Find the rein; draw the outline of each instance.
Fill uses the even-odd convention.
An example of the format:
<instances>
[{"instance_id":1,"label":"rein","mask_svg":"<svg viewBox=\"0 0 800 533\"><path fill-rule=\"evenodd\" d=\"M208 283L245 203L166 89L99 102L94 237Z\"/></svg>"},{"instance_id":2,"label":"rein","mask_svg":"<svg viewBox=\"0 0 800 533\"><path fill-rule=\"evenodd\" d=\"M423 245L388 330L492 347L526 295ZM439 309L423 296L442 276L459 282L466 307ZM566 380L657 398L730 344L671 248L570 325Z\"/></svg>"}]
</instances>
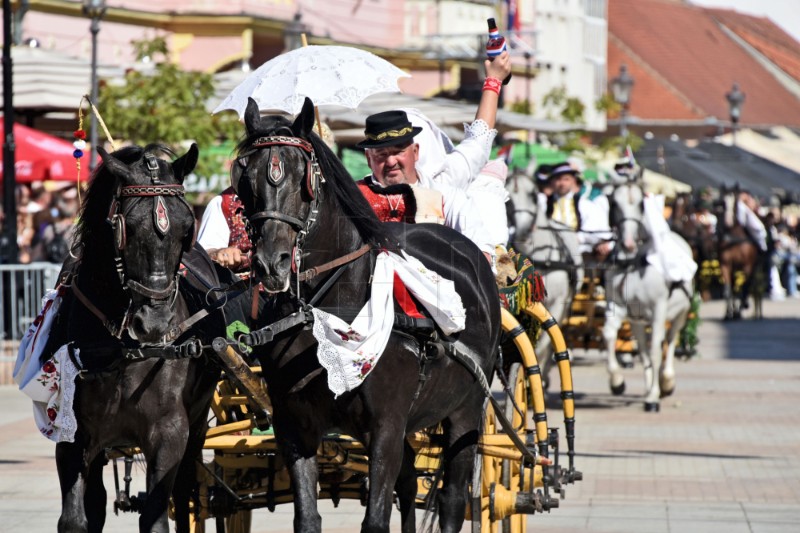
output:
<instances>
[{"instance_id":1,"label":"rein","mask_svg":"<svg viewBox=\"0 0 800 533\"><path fill-rule=\"evenodd\" d=\"M343 256L322 265L308 269L298 274L298 279L301 281L307 281L312 279L322 273L337 267L344 265L357 259L369 252L372 248L370 244L365 244L360 248Z\"/></svg>"}]
</instances>

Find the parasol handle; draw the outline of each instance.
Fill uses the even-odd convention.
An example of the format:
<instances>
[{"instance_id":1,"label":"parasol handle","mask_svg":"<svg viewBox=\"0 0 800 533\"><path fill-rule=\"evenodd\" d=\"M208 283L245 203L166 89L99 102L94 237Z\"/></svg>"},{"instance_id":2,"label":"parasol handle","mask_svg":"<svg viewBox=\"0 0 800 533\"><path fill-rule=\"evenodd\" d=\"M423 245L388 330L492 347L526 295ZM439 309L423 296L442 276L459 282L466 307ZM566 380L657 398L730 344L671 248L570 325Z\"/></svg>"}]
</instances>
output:
<instances>
[{"instance_id":1,"label":"parasol handle","mask_svg":"<svg viewBox=\"0 0 800 533\"><path fill-rule=\"evenodd\" d=\"M315 104L314 108L315 118L318 128L318 133L321 139L323 135L320 118L318 108ZM302 47L307 47L308 45L307 37L305 31L300 35Z\"/></svg>"}]
</instances>

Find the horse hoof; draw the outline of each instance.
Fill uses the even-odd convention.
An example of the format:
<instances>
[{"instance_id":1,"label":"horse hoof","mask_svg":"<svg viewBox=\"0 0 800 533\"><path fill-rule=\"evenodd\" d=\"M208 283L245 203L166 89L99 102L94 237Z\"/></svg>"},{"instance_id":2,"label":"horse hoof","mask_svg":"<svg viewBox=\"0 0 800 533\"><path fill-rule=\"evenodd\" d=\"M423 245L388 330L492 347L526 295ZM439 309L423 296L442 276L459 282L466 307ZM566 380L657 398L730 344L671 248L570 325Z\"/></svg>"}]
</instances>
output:
<instances>
[{"instance_id":1,"label":"horse hoof","mask_svg":"<svg viewBox=\"0 0 800 533\"><path fill-rule=\"evenodd\" d=\"M624 353L617 353L616 356L619 365L626 369L633 368L634 364L633 358L632 354L626 352Z\"/></svg>"},{"instance_id":2,"label":"horse hoof","mask_svg":"<svg viewBox=\"0 0 800 533\"><path fill-rule=\"evenodd\" d=\"M617 386L611 385L611 391L613 395L618 396L622 395L625 391L625 383L624 381L619 385Z\"/></svg>"},{"instance_id":3,"label":"horse hoof","mask_svg":"<svg viewBox=\"0 0 800 533\"><path fill-rule=\"evenodd\" d=\"M662 374L659 385L660 389L660 397L663 398L672 395L675 389L676 384L674 375L668 375Z\"/></svg>"},{"instance_id":4,"label":"horse hoof","mask_svg":"<svg viewBox=\"0 0 800 533\"><path fill-rule=\"evenodd\" d=\"M645 402L644 407L645 412L659 412L660 410L660 404L657 402Z\"/></svg>"}]
</instances>

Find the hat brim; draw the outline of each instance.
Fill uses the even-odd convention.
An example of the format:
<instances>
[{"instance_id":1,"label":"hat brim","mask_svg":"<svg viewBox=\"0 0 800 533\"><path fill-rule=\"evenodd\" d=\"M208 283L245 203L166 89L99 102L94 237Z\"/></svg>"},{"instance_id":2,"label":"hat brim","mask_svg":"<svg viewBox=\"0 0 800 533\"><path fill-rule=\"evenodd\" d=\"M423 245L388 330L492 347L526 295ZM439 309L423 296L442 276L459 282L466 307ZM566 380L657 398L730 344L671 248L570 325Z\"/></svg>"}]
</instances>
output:
<instances>
[{"instance_id":1,"label":"hat brim","mask_svg":"<svg viewBox=\"0 0 800 533\"><path fill-rule=\"evenodd\" d=\"M422 131L422 128L414 126L411 133L397 137L389 137L379 140L373 140L367 139L356 144L356 147L362 149L370 149L395 146L409 142L418 134Z\"/></svg>"},{"instance_id":2,"label":"hat brim","mask_svg":"<svg viewBox=\"0 0 800 533\"><path fill-rule=\"evenodd\" d=\"M574 176L578 181L583 181L579 171L573 169L569 170L565 169L563 170L554 172L548 175L548 180L553 179L562 175L569 174Z\"/></svg>"}]
</instances>

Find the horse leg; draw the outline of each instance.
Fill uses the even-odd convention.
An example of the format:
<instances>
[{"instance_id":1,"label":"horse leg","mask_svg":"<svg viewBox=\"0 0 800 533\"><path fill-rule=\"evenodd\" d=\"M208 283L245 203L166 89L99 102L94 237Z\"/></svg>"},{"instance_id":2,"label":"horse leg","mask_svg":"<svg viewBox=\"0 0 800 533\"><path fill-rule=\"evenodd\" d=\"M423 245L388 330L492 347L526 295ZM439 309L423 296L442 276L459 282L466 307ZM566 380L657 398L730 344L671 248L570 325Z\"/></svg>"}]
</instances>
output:
<instances>
[{"instance_id":1,"label":"horse leg","mask_svg":"<svg viewBox=\"0 0 800 533\"><path fill-rule=\"evenodd\" d=\"M625 382L621 367L616 355L616 342L618 335L624 316L624 306L616 305L612 300L608 300L605 323L603 329L603 336L605 340L607 355L607 369L609 376L609 383L612 394L617 395L622 395L625 390Z\"/></svg>"},{"instance_id":2,"label":"horse leg","mask_svg":"<svg viewBox=\"0 0 800 533\"><path fill-rule=\"evenodd\" d=\"M106 518L106 513L107 493L104 486L103 477L103 468L106 463L105 455L101 453L92 462L89 469L84 498L84 503L88 524L88 529L89 533L98 533L102 532Z\"/></svg>"},{"instance_id":3,"label":"horse leg","mask_svg":"<svg viewBox=\"0 0 800 533\"><path fill-rule=\"evenodd\" d=\"M676 290L673 296L680 304L679 310L675 312L669 310L672 316L670 328L666 333L665 341L666 345L659 381L661 397L669 396L674 392L675 386L675 377L674 362L676 346L682 330L686 324L691 306L691 297L687 296L691 293L691 283L689 286L685 286L686 293L681 290Z\"/></svg>"},{"instance_id":4,"label":"horse leg","mask_svg":"<svg viewBox=\"0 0 800 533\"><path fill-rule=\"evenodd\" d=\"M638 325L633 329L641 346L646 348L640 349L644 363L645 371L646 391L644 409L649 412L657 412L661 409L659 404L660 396L659 378L663 355L662 350L665 335L666 323L667 297L655 302L649 346L645 344L647 340L644 324ZM650 358L649 362L645 358L645 353Z\"/></svg>"},{"instance_id":5,"label":"horse leg","mask_svg":"<svg viewBox=\"0 0 800 533\"><path fill-rule=\"evenodd\" d=\"M413 533L416 529L415 523L416 521L415 513L416 509L415 503L417 491L417 478L415 466L415 453L408 441L404 441L404 446L403 457L399 475L395 487L399 502L401 517L401 529L402 533Z\"/></svg>"},{"instance_id":6,"label":"horse leg","mask_svg":"<svg viewBox=\"0 0 800 533\"><path fill-rule=\"evenodd\" d=\"M147 494L146 501L139 520L140 533L169 533L168 512L169 501L181 461L186 451L187 441L185 436L189 430L188 425L176 421L171 423L172 429L165 427L162 431L163 438L156 438L143 448L147 464Z\"/></svg>"},{"instance_id":7,"label":"horse leg","mask_svg":"<svg viewBox=\"0 0 800 533\"><path fill-rule=\"evenodd\" d=\"M316 426L299 425L301 418L296 416L288 405L275 403L273 423L278 446L281 451L290 477L293 494L294 515L293 528L296 533L321 533L321 518L317 506L318 465L317 451L321 438L321 430Z\"/></svg>"},{"instance_id":8,"label":"horse leg","mask_svg":"<svg viewBox=\"0 0 800 533\"><path fill-rule=\"evenodd\" d=\"M204 441L205 431L199 431L193 429L184 455L178 468L178 472L172 492L175 517L175 527L176 533L189 533L191 529L190 515L192 511L190 507L190 503L192 492L197 483L197 467L196 462L201 453ZM206 420L200 420L205 430Z\"/></svg>"},{"instance_id":9,"label":"horse leg","mask_svg":"<svg viewBox=\"0 0 800 533\"><path fill-rule=\"evenodd\" d=\"M395 414L394 416L387 415L385 420L374 420L372 435L368 442L369 457L381 459L377 461L371 461L369 469L369 491L366 515L362 523L361 533L389 533L389 527L392 508L393 488L397 482L401 470L401 466L406 467L403 463L406 458L404 452L406 444L404 433L406 419ZM408 483L408 473L404 472L403 485ZM407 492L409 487L404 487Z\"/></svg>"},{"instance_id":10,"label":"horse leg","mask_svg":"<svg viewBox=\"0 0 800 533\"><path fill-rule=\"evenodd\" d=\"M78 434L74 443L61 442L56 445L56 461L62 496L62 511L58 521L58 533L85 532L89 530L88 521L84 504L84 500L88 478L89 468L85 458L86 448L82 445Z\"/></svg>"},{"instance_id":11,"label":"horse leg","mask_svg":"<svg viewBox=\"0 0 800 533\"><path fill-rule=\"evenodd\" d=\"M476 390L465 402L462 406L442 422L446 440L443 461L443 474L442 487L438 495L440 529L442 533L457 533L461 530L465 517L468 494L466 488L471 478L479 435L481 413L484 396Z\"/></svg>"},{"instance_id":12,"label":"horse leg","mask_svg":"<svg viewBox=\"0 0 800 533\"><path fill-rule=\"evenodd\" d=\"M726 313L724 319L726 320L730 320L734 318L734 307L732 287L732 270L731 266L720 261L720 269L724 284L723 289L723 297L726 302Z\"/></svg>"}]
</instances>

